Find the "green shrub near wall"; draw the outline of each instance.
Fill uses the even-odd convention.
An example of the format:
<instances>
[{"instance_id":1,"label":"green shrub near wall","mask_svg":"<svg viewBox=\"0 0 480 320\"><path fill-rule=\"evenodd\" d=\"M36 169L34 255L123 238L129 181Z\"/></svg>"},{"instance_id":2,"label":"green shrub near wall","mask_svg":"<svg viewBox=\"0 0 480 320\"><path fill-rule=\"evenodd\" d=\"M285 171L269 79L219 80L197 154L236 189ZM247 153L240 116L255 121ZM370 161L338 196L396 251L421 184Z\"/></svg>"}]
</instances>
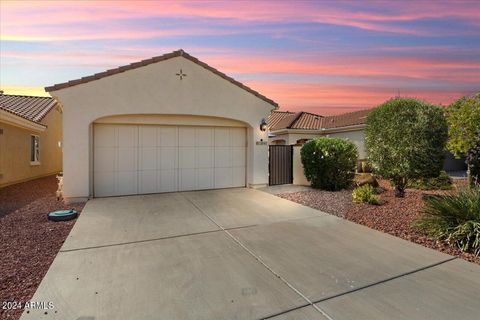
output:
<instances>
[{"instance_id":1,"label":"green shrub near wall","mask_svg":"<svg viewBox=\"0 0 480 320\"><path fill-rule=\"evenodd\" d=\"M357 165L358 152L355 145L351 142L347 140L338 138L331 138L321 137L308 142L301 148L301 159L304 169L305 176L313 188L317 188L334 191L348 187L352 182Z\"/></svg>"}]
</instances>

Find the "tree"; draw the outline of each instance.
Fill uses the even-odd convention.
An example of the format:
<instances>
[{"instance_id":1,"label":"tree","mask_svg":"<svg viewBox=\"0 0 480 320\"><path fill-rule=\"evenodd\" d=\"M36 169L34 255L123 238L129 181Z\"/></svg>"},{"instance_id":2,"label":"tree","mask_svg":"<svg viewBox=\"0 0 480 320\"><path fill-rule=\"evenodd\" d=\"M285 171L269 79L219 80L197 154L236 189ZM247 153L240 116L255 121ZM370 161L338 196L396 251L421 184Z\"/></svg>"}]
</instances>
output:
<instances>
[{"instance_id":1,"label":"tree","mask_svg":"<svg viewBox=\"0 0 480 320\"><path fill-rule=\"evenodd\" d=\"M447 123L442 108L411 98L396 98L387 101L370 112L367 117L365 133L365 144L368 151L368 158L376 173L390 180L395 187L395 197L403 197L409 179L427 178L438 176L443 166L444 158L444 149L448 135Z\"/></svg>"},{"instance_id":2,"label":"tree","mask_svg":"<svg viewBox=\"0 0 480 320\"><path fill-rule=\"evenodd\" d=\"M448 136L447 149L456 156L465 155L476 145L477 139L476 135L480 134L480 92L475 95L470 97L462 97L447 107Z\"/></svg>"},{"instance_id":3,"label":"tree","mask_svg":"<svg viewBox=\"0 0 480 320\"><path fill-rule=\"evenodd\" d=\"M352 142L345 139L321 137L308 142L301 148L301 160L303 165L306 178L310 181L313 188L318 188L335 191L348 187L352 182L357 164L358 153L356 147Z\"/></svg>"}]
</instances>

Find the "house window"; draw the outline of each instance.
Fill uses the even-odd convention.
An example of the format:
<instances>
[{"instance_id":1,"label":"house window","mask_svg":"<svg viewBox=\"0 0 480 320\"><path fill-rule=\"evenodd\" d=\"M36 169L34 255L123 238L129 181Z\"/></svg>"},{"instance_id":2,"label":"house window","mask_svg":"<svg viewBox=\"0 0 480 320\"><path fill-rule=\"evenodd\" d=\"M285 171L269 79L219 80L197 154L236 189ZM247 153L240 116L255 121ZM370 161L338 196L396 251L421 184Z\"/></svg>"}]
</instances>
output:
<instances>
[{"instance_id":1,"label":"house window","mask_svg":"<svg viewBox=\"0 0 480 320\"><path fill-rule=\"evenodd\" d=\"M30 161L31 165L36 165L40 164L39 159L39 136L33 135L31 135L31 140L30 157Z\"/></svg>"}]
</instances>

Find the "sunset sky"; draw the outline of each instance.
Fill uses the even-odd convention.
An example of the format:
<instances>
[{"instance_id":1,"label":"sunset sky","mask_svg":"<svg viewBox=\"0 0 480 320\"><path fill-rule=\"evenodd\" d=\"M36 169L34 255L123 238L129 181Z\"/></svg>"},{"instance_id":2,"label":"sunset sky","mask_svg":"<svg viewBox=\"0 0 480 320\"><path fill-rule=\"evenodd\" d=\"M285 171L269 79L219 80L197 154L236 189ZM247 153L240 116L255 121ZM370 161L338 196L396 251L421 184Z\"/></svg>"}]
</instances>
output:
<instances>
[{"instance_id":1,"label":"sunset sky","mask_svg":"<svg viewBox=\"0 0 480 320\"><path fill-rule=\"evenodd\" d=\"M190 1L8 1L0 0L0 86L6 93L41 94L43 87L70 80L182 48L192 55L278 102L282 110L315 112L324 115L334 114L372 107L396 95L417 97L438 104L447 104L460 96L480 91L480 1L384 1L304 1L216 1L212 2Z\"/></svg>"}]
</instances>

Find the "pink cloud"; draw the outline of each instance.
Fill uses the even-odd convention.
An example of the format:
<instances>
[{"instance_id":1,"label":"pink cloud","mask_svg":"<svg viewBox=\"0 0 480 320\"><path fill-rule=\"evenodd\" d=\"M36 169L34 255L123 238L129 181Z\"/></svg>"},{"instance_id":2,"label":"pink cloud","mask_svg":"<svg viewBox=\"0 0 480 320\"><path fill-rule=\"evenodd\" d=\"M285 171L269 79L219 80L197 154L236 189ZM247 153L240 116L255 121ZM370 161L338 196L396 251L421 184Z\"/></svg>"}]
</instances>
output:
<instances>
[{"instance_id":1,"label":"pink cloud","mask_svg":"<svg viewBox=\"0 0 480 320\"><path fill-rule=\"evenodd\" d=\"M437 18L456 17L472 23L477 23L480 12L480 5L473 3L466 5L453 5L443 2L436 2L433 9L432 3L423 2L377 3L385 8L385 13L376 13L359 10L352 6L347 8L344 3L334 7L330 2L298 2L293 5L289 2L254 1L247 3L243 1L220 2L150 1L119 1L114 4L107 1L31 1L15 2L2 2L1 18L2 22L2 39L11 41L26 40L48 41L63 40L148 38L189 34L221 34L226 31L214 26L215 22L233 26L247 25L254 23L265 26L270 23L287 22L310 22L346 26L366 30L404 34L435 35L431 30L394 25L390 22L410 21L428 18ZM204 25L211 25L200 30L184 29L178 27L167 30L153 31L146 26L131 32L129 26L121 24L127 19L137 19L150 17L171 18L189 18L206 19ZM112 30L104 30L108 22L118 22L118 27ZM62 29L74 25L78 27L72 32L62 32ZM89 24L98 25L92 29ZM79 23L84 25L79 27Z\"/></svg>"}]
</instances>

